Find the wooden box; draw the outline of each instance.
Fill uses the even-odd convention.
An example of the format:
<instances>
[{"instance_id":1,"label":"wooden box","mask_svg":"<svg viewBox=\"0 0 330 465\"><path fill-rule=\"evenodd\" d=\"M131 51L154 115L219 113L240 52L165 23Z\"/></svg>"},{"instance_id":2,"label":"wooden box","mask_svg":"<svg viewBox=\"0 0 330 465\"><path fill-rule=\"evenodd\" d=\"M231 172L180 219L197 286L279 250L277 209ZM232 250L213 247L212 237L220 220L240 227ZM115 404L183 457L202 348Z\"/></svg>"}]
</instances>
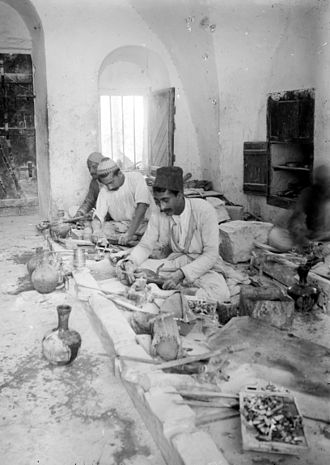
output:
<instances>
[{"instance_id":1,"label":"wooden box","mask_svg":"<svg viewBox=\"0 0 330 465\"><path fill-rule=\"evenodd\" d=\"M241 286L239 315L242 316L248 315L254 318L262 320L281 329L287 329L292 326L294 315L294 300L285 293L279 288L274 286L264 287L254 287L246 285Z\"/></svg>"},{"instance_id":2,"label":"wooden box","mask_svg":"<svg viewBox=\"0 0 330 465\"><path fill-rule=\"evenodd\" d=\"M240 407L241 429L243 446L243 450L248 451L268 452L295 455L302 453L307 450L308 445L304 430L303 420L294 398L290 392L282 391L258 390L253 387L247 387L240 392ZM284 416L298 419L298 426L294 429L295 435L287 435L287 439L291 436L291 441L279 440L274 438L280 434L272 433L272 440L264 440L256 427L251 423L251 419L247 419L246 409L250 402L266 399L277 401L277 402L283 405L283 409L279 409L272 415L267 417L267 421L271 421L272 418L279 418L281 414L284 418ZM275 429L279 427L285 420L274 420ZM281 412L286 412L283 416Z\"/></svg>"}]
</instances>

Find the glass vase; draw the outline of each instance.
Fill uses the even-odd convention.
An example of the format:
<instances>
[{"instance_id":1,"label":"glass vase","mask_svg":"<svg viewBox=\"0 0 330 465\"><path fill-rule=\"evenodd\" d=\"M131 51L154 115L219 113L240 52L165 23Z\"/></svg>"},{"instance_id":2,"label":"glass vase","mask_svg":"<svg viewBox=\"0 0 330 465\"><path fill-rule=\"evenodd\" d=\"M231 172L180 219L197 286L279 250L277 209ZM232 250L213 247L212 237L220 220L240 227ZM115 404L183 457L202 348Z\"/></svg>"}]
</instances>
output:
<instances>
[{"instance_id":1,"label":"glass vase","mask_svg":"<svg viewBox=\"0 0 330 465\"><path fill-rule=\"evenodd\" d=\"M69 329L69 317L72 309L70 305L57 305L58 321L58 326L45 335L42 341L42 352L46 359L53 365L68 365L77 357L79 349L81 345L81 336L77 331Z\"/></svg>"},{"instance_id":2,"label":"glass vase","mask_svg":"<svg viewBox=\"0 0 330 465\"><path fill-rule=\"evenodd\" d=\"M299 278L299 283L291 286L287 289L287 294L294 299L295 303L295 310L302 312L307 312L312 310L313 306L317 303L320 291L316 286L309 285L307 282L307 277L311 266L305 265L300 265L297 270Z\"/></svg>"}]
</instances>

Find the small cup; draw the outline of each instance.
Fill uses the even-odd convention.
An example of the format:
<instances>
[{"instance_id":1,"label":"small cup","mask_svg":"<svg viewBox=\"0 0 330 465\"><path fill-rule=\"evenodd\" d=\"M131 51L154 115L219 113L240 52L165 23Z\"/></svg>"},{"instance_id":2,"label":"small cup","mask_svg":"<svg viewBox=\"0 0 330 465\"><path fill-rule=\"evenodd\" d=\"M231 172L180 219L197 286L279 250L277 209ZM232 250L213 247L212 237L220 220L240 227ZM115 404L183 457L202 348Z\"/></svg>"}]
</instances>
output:
<instances>
[{"instance_id":1,"label":"small cup","mask_svg":"<svg viewBox=\"0 0 330 465\"><path fill-rule=\"evenodd\" d=\"M78 248L74 250L73 264L75 269L81 269L85 267L86 261L85 250L78 247Z\"/></svg>"}]
</instances>

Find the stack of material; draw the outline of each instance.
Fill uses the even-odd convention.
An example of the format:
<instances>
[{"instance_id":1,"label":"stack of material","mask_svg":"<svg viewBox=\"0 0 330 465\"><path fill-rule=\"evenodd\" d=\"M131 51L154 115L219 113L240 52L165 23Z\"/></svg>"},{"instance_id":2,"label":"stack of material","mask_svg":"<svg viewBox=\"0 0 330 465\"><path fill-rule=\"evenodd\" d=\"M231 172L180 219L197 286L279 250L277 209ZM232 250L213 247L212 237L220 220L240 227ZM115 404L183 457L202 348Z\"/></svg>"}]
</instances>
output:
<instances>
[{"instance_id":1,"label":"stack of material","mask_svg":"<svg viewBox=\"0 0 330 465\"><path fill-rule=\"evenodd\" d=\"M246 262L250 260L255 241L263 243L267 243L269 232L273 226L272 223L253 221L242 221L238 220L225 223L219 226L220 244L219 251L221 256L228 262L233 263Z\"/></svg>"}]
</instances>

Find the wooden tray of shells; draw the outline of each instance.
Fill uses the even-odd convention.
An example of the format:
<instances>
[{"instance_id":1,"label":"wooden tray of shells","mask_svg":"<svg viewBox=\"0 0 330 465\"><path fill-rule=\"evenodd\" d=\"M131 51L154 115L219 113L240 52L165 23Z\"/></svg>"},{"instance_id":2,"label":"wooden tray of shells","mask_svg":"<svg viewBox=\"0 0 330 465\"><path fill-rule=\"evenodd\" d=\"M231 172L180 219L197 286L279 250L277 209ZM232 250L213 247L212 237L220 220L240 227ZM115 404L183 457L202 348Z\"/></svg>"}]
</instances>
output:
<instances>
[{"instance_id":1,"label":"wooden tray of shells","mask_svg":"<svg viewBox=\"0 0 330 465\"><path fill-rule=\"evenodd\" d=\"M189 308L196 314L198 314L211 315L211 316L215 315L217 307L217 301L208 299L201 299L194 296L187 295L184 297L186 297L188 304Z\"/></svg>"},{"instance_id":2,"label":"wooden tray of shells","mask_svg":"<svg viewBox=\"0 0 330 465\"><path fill-rule=\"evenodd\" d=\"M308 445L304 431L303 418L298 409L295 399L292 394L286 391L261 389L249 386L240 391L240 406L241 428L243 446L243 450L249 451L268 452L296 455L308 448Z\"/></svg>"}]
</instances>

